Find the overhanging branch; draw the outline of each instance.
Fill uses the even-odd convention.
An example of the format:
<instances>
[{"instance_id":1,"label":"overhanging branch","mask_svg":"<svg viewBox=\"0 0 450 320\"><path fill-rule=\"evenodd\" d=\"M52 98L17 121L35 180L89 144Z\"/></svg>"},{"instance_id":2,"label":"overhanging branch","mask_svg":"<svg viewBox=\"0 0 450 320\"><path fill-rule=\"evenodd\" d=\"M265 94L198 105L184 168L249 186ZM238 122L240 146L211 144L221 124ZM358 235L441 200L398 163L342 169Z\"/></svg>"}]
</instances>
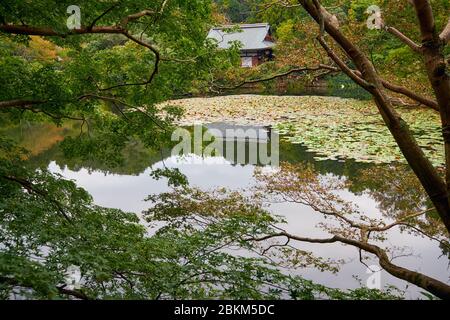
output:
<instances>
[{"instance_id":1,"label":"overhanging branch","mask_svg":"<svg viewBox=\"0 0 450 320\"><path fill-rule=\"evenodd\" d=\"M301 242L324 244L336 243L338 242L349 245L373 254L378 258L381 267L389 273L394 276L414 284L432 293L442 299L450 299L450 286L440 281L418 272L401 267L392 263L384 250L378 246L364 242L336 235L330 238L315 238L301 237L283 231L278 233L272 234L259 238L248 238L247 241L257 241L259 242L275 238L282 237Z\"/></svg>"},{"instance_id":2,"label":"overhanging branch","mask_svg":"<svg viewBox=\"0 0 450 320\"><path fill-rule=\"evenodd\" d=\"M327 44L323 38L324 37L318 36L317 39L321 45L327 53L330 58L339 66L341 70L355 82L364 88L368 89L372 87L374 87L373 86L361 77L359 76L348 67Z\"/></svg>"},{"instance_id":3,"label":"overhanging branch","mask_svg":"<svg viewBox=\"0 0 450 320\"><path fill-rule=\"evenodd\" d=\"M47 102L48 101L42 100L36 100L18 99L13 99L15 100L10 100L0 101L0 109L4 108L19 107L27 107L29 106L43 104Z\"/></svg>"},{"instance_id":4,"label":"overhanging branch","mask_svg":"<svg viewBox=\"0 0 450 320\"><path fill-rule=\"evenodd\" d=\"M417 44L412 40L405 35L397 29L393 27L389 26L385 26L385 30L390 33L397 37L397 38L409 47L415 52L420 53L422 52L422 50L421 46Z\"/></svg>"},{"instance_id":5,"label":"overhanging branch","mask_svg":"<svg viewBox=\"0 0 450 320\"><path fill-rule=\"evenodd\" d=\"M226 90L232 90L237 89L245 85L249 84L253 84L270 81L279 78L285 77L294 73L306 72L313 71L326 70L334 72L338 72L339 68L323 64L321 64L315 67L307 67L293 68L285 72L280 73L261 79L245 80L234 86L224 87L226 86L215 86L219 89Z\"/></svg>"},{"instance_id":6,"label":"overhanging branch","mask_svg":"<svg viewBox=\"0 0 450 320\"><path fill-rule=\"evenodd\" d=\"M446 26L441 33L439 37L444 42L442 43L447 44L450 40L450 17L449 20Z\"/></svg>"},{"instance_id":7,"label":"overhanging branch","mask_svg":"<svg viewBox=\"0 0 450 320\"><path fill-rule=\"evenodd\" d=\"M155 56L155 61L153 69L148 80L142 82L132 83L126 83L117 85L102 89L104 91L127 86L141 86L150 84L153 80L158 72L160 60L162 60L159 51L154 46L139 39L130 34L128 29L126 28L129 23L138 19L144 16L155 14L153 11L148 10L144 10L140 12L126 16L120 23L120 25L110 26L95 26L96 22L113 9L114 5L106 11L92 22L90 26L72 30L65 33L60 32L48 27L36 27L24 25L0 24L0 32L15 34L41 36L55 36L64 38L70 36L88 34L119 34L123 35L133 42L150 50Z\"/></svg>"}]
</instances>

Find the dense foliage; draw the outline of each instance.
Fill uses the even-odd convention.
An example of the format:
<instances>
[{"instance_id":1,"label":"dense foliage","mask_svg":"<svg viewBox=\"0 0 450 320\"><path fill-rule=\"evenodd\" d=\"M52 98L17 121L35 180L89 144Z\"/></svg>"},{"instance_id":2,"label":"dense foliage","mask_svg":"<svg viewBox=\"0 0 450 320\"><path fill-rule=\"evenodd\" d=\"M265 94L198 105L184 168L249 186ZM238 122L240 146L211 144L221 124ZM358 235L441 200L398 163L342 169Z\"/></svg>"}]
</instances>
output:
<instances>
[{"instance_id":1,"label":"dense foliage","mask_svg":"<svg viewBox=\"0 0 450 320\"><path fill-rule=\"evenodd\" d=\"M422 66L422 60L420 55L413 52L396 37L383 30L371 30L366 26L369 15L366 11L372 5L378 5L382 11L382 19L387 26L396 27L416 42L420 42L416 15L413 8L408 1L383 1L361 0L356 1L340 0L328 0L320 2L332 14L336 15L339 20L341 30L368 55L381 75L389 80L432 97L432 91L427 84L427 75ZM296 0L281 1L265 0L248 0L246 1L226 1L226 9L222 11L230 20L236 23L246 22L250 23L261 22L268 22L273 29L277 45L275 49L276 61L270 66L262 65L260 70L247 70L242 73L229 75L226 81L241 79L260 79L272 75L279 74L300 67L308 66L312 67L322 63L328 64L330 60L322 51L316 40L318 29L317 25L299 4ZM447 0L433 1L437 30L442 30L448 21L450 5ZM295 82L301 81L309 84L317 79L317 75L333 84L336 80L333 74L322 70L311 75L304 74L299 78L295 78ZM244 20L235 15L242 7L247 13ZM450 55L450 49L446 47L446 55Z\"/></svg>"}]
</instances>

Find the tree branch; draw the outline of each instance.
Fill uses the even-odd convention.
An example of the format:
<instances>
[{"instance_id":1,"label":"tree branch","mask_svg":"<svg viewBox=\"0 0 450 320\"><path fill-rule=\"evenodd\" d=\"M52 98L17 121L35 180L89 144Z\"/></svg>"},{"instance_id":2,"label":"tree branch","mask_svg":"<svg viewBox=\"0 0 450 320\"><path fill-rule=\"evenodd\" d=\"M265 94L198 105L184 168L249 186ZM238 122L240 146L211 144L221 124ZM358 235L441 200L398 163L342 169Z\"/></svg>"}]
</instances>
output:
<instances>
[{"instance_id":1,"label":"tree branch","mask_svg":"<svg viewBox=\"0 0 450 320\"><path fill-rule=\"evenodd\" d=\"M393 27L387 26L385 26L385 30L390 33L397 37L398 39L411 48L414 52L420 53L423 51L422 50L421 46L417 44L412 40L405 35L397 29Z\"/></svg>"},{"instance_id":2,"label":"tree branch","mask_svg":"<svg viewBox=\"0 0 450 320\"><path fill-rule=\"evenodd\" d=\"M92 299L81 291L79 290L71 290L64 288L67 286L62 286L56 287L56 288L60 294L62 294L74 297L81 300L92 300ZM24 283L12 277L0 276L0 283L15 287L21 287L34 289L32 285L27 283Z\"/></svg>"},{"instance_id":3,"label":"tree branch","mask_svg":"<svg viewBox=\"0 0 450 320\"><path fill-rule=\"evenodd\" d=\"M159 64L161 60L161 56L158 50L153 46L135 37L128 33L129 32L125 30L121 33L132 41L138 44L139 45L144 47L152 51L155 56L155 60L153 69L148 80L142 82L134 83L127 83L115 85L107 88L100 89L100 91L106 91L122 87L129 86L141 86L150 84L153 80L157 74L159 70Z\"/></svg>"},{"instance_id":4,"label":"tree branch","mask_svg":"<svg viewBox=\"0 0 450 320\"><path fill-rule=\"evenodd\" d=\"M135 14L129 15L122 20L120 26L94 26L96 22L114 8L113 6L93 21L89 27L82 27L79 29L75 29L65 33L60 33L50 28L23 26L4 24L0 25L0 31L7 33L28 35L65 37L74 35L91 34L122 34L130 40L152 51L155 56L155 61L153 70L148 80L136 83L126 83L113 86L99 90L105 91L127 86L141 86L150 84L158 72L159 64L162 59L160 53L154 46L136 38L137 37L132 36L126 28L129 22L136 20L144 16L153 14L155 13L149 10L144 10Z\"/></svg>"},{"instance_id":5,"label":"tree branch","mask_svg":"<svg viewBox=\"0 0 450 320\"><path fill-rule=\"evenodd\" d=\"M393 92L401 94L407 97L433 109L437 111L439 111L439 106L437 102L431 99L422 96L402 86L391 83L383 79L380 79L383 86L387 89ZM353 70L353 72L357 74L360 78L361 77L361 73L357 70Z\"/></svg>"},{"instance_id":6,"label":"tree branch","mask_svg":"<svg viewBox=\"0 0 450 320\"><path fill-rule=\"evenodd\" d=\"M227 87L221 86L216 86L218 89L231 90L237 89L245 85L258 83L270 81L279 78L285 77L293 73L309 71L327 70L335 72L340 70L339 69L335 67L323 64L321 64L315 67L308 67L294 68L282 73L276 74L275 75L260 79L249 80L245 80L238 84L234 86Z\"/></svg>"},{"instance_id":7,"label":"tree branch","mask_svg":"<svg viewBox=\"0 0 450 320\"><path fill-rule=\"evenodd\" d=\"M117 103L125 106L135 110L138 112L142 113L144 115L148 118L161 129L164 131L168 130L151 115L146 112L141 108L127 103L114 97L96 95L94 94L88 94L80 97L79 96L79 100L90 99L94 99L112 102L113 103ZM125 114L121 112L125 117L126 118Z\"/></svg>"},{"instance_id":8,"label":"tree branch","mask_svg":"<svg viewBox=\"0 0 450 320\"><path fill-rule=\"evenodd\" d=\"M137 20L142 17L147 16L154 15L155 13L156 12L147 9L140 12L130 15L126 17L121 21L120 25L125 29L130 22L136 20Z\"/></svg>"},{"instance_id":9,"label":"tree branch","mask_svg":"<svg viewBox=\"0 0 450 320\"><path fill-rule=\"evenodd\" d=\"M414 6L420 27L423 51L424 62L430 84L432 85L439 107L442 125L442 131L444 140L444 144L446 164L446 172L445 177L447 193L447 201L450 203L450 113L450 77L447 72L447 67L444 55L444 46L441 38L437 33L432 9L430 1L426 0L413 0ZM446 28L444 34L445 38L448 29ZM448 221L447 227L450 223Z\"/></svg>"},{"instance_id":10,"label":"tree branch","mask_svg":"<svg viewBox=\"0 0 450 320\"><path fill-rule=\"evenodd\" d=\"M114 4L104 12L96 18L93 20L88 29L91 30L92 30L98 21L111 11L118 6L118 4Z\"/></svg>"},{"instance_id":11,"label":"tree branch","mask_svg":"<svg viewBox=\"0 0 450 320\"><path fill-rule=\"evenodd\" d=\"M369 92L373 97L379 111L386 125L390 131L401 151L432 201L448 232L450 232L450 215L449 190L447 190L447 185L431 162L426 156L413 135L405 121L401 118L400 114L396 111L383 91L384 87L378 74L374 66L358 46L352 43L327 16L324 20L325 24L325 30L353 61L357 69L361 72L364 82L352 72L349 72L345 65L339 65L344 67L344 71L357 83ZM316 6L309 0L297 0L316 22L320 22L321 11L326 10L321 6L321 10L317 10ZM441 110L443 109L441 105L445 105L445 90L441 90L440 94L436 96ZM427 36L422 40L427 40L428 36L428 32L430 28L427 26L421 28ZM429 6L427 1L414 0L414 3L419 2L423 5L424 2ZM428 16L429 13L420 12L421 17ZM448 136L450 141L450 120L447 127L449 132ZM448 174L448 182L450 179L450 170L447 170ZM450 100L449 98L446 102L447 106ZM446 95L450 94L449 88ZM441 89L446 89L443 85ZM432 36L429 40L433 40ZM450 155L450 148L448 154ZM450 188L450 181L448 184Z\"/></svg>"},{"instance_id":12,"label":"tree branch","mask_svg":"<svg viewBox=\"0 0 450 320\"><path fill-rule=\"evenodd\" d=\"M120 27L116 26L98 26L91 29L88 27L82 27L79 29L70 30L69 32L65 33L58 32L51 28L43 27L22 26L16 25L6 24L2 24L0 27L0 31L11 34L17 34L35 36L55 36L64 38L68 36L86 34L119 34L123 33L124 29Z\"/></svg>"},{"instance_id":13,"label":"tree branch","mask_svg":"<svg viewBox=\"0 0 450 320\"><path fill-rule=\"evenodd\" d=\"M330 58L339 66L341 70L355 82L364 88L368 89L374 86L370 84L365 80L354 72L340 59L326 43L323 38L323 37L318 36L317 39L321 45L327 53Z\"/></svg>"},{"instance_id":14,"label":"tree branch","mask_svg":"<svg viewBox=\"0 0 450 320\"><path fill-rule=\"evenodd\" d=\"M19 107L27 107L33 105L43 104L49 101L41 100L33 100L19 99L15 99L13 100L0 101L0 109L4 108Z\"/></svg>"},{"instance_id":15,"label":"tree branch","mask_svg":"<svg viewBox=\"0 0 450 320\"><path fill-rule=\"evenodd\" d=\"M37 195L43 199L50 202L55 208L64 218L66 220L70 223L73 224L73 222L69 216L67 214L64 209L62 204L58 201L52 198L50 198L47 192L39 189L31 182L21 178L12 176L0 176L0 178L2 178L11 182L17 183L25 189L30 193Z\"/></svg>"},{"instance_id":16,"label":"tree branch","mask_svg":"<svg viewBox=\"0 0 450 320\"><path fill-rule=\"evenodd\" d=\"M412 0L413 4L415 8L418 19L422 37L422 43L426 43L432 41L435 37L435 25L433 13L430 2L427 0Z\"/></svg>"},{"instance_id":17,"label":"tree branch","mask_svg":"<svg viewBox=\"0 0 450 320\"><path fill-rule=\"evenodd\" d=\"M446 26L443 30L439 36L439 37L444 44L447 44L450 40L450 17L449 20Z\"/></svg>"},{"instance_id":18,"label":"tree branch","mask_svg":"<svg viewBox=\"0 0 450 320\"><path fill-rule=\"evenodd\" d=\"M331 238L326 238L320 239L316 238L300 237L283 231L283 232L273 234L258 238L248 238L247 241L263 241L274 238L281 237L286 237L293 240L301 242L326 244L339 242L345 244L353 246L357 248L373 254L378 257L380 266L389 273L394 276L416 285L432 293L442 299L450 299L450 286L440 281L427 276L421 273L398 266L392 263L389 259L385 251L378 246L352 239L350 239L336 235Z\"/></svg>"},{"instance_id":19,"label":"tree branch","mask_svg":"<svg viewBox=\"0 0 450 320\"><path fill-rule=\"evenodd\" d=\"M391 83L383 79L381 79L381 81L384 87L389 90L403 95L422 104L431 108L437 111L439 111L439 106L437 102L433 100L427 98L413 92L404 87L397 85Z\"/></svg>"},{"instance_id":20,"label":"tree branch","mask_svg":"<svg viewBox=\"0 0 450 320\"><path fill-rule=\"evenodd\" d=\"M65 286L61 286L63 287L57 287L58 292L61 294L62 294L74 297L81 300L95 300L90 297L86 295L86 294L79 290L70 290L65 288Z\"/></svg>"}]
</instances>

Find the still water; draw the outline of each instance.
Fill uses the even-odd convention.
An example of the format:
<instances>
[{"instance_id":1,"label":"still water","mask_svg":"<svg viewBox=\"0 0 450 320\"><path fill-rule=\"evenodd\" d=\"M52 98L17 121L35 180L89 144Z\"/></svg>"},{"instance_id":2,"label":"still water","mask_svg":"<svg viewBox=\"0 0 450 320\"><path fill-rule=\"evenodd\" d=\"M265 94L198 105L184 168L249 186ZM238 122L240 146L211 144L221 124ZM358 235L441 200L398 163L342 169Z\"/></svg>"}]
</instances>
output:
<instances>
[{"instance_id":1,"label":"still water","mask_svg":"<svg viewBox=\"0 0 450 320\"><path fill-rule=\"evenodd\" d=\"M138 214L150 206L144 199L150 194L156 194L170 190L165 179L155 180L149 176L152 169L167 167L176 167L187 176L191 185L205 190L221 187L238 190L256 185L253 175L255 165L225 161L220 162L213 158L199 164L192 160L199 156L191 155L181 158L171 156L169 151L152 151L135 146L129 150L124 163L121 167L115 168L93 161L80 161L65 158L57 143L74 130L69 127L57 128L51 125L36 125L30 126L25 124L19 128L10 129L6 133L31 151L32 155L28 161L30 166L37 168L47 168L52 172L62 174L65 178L74 180L79 186L84 188L93 196L95 203L101 206L117 208ZM385 166L356 163L352 161L314 161L314 154L307 152L304 147L284 142L280 140L280 160L292 163L307 163L313 166L318 173L325 177L334 176L353 181L352 189L339 193L343 198L356 204L368 215L374 217L381 215L380 206L385 205L382 195L386 187L378 182L384 178L381 174L376 181L361 179L361 171L366 170L392 170L392 166ZM288 272L301 275L306 278L327 286L345 289L359 287L365 284L371 273L359 260L359 253L357 249L339 244L297 244L300 248L310 251L321 257L344 261L338 273L322 272L313 268L290 270ZM384 246L405 248L407 254L395 259L396 264L419 271L444 282L449 282L448 259L442 252L437 243L427 239L401 232L397 229L392 229ZM327 237L326 233L315 226L322 221L321 215L316 214L311 208L302 205L289 203L278 203L270 206L270 210L286 218L288 224L283 226L288 232L307 237ZM382 270L381 277L381 286L392 285L406 291L406 298L425 298L421 293L421 289L393 277ZM377 265L375 258L365 261L367 265ZM402 167L404 171L409 169Z\"/></svg>"}]
</instances>

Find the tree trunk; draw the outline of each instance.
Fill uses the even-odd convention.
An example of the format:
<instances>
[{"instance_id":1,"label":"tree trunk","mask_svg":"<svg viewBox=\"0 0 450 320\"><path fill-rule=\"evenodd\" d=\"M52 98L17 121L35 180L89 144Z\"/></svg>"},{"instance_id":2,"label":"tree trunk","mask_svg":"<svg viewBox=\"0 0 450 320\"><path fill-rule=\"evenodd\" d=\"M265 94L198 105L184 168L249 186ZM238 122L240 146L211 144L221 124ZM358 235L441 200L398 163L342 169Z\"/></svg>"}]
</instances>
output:
<instances>
[{"instance_id":1,"label":"tree trunk","mask_svg":"<svg viewBox=\"0 0 450 320\"><path fill-rule=\"evenodd\" d=\"M443 50L445 42L441 40L436 30L432 9L429 1L419 0L415 0L414 5L420 26L422 41L422 52L429 80L434 91L439 107L441 117L443 136L445 145L446 167L446 177L447 191L450 192L450 78L446 72L446 67L445 58L443 54Z\"/></svg>"},{"instance_id":2,"label":"tree trunk","mask_svg":"<svg viewBox=\"0 0 450 320\"><path fill-rule=\"evenodd\" d=\"M383 84L373 65L360 49L344 36L329 18L330 14L322 14L327 11L322 7L318 10L312 1L304 0L299 0L299 2L306 10L319 24L323 23L324 30L334 39L353 61L358 69L361 73L363 79L371 85L363 88L371 93L382 117L410 166L420 181L434 205L449 234L450 232L450 208L446 183L445 183L417 143L407 125L395 110L383 91Z\"/></svg>"},{"instance_id":3,"label":"tree trunk","mask_svg":"<svg viewBox=\"0 0 450 320\"><path fill-rule=\"evenodd\" d=\"M345 238L338 236L334 236L335 239L340 242L351 245L374 254L378 257L380 265L382 268L392 275L400 279L404 280L428 291L442 299L449 300L450 298L450 286L438 280L432 278L425 275L393 264L389 259L385 251L379 247L374 245L350 239Z\"/></svg>"}]
</instances>

